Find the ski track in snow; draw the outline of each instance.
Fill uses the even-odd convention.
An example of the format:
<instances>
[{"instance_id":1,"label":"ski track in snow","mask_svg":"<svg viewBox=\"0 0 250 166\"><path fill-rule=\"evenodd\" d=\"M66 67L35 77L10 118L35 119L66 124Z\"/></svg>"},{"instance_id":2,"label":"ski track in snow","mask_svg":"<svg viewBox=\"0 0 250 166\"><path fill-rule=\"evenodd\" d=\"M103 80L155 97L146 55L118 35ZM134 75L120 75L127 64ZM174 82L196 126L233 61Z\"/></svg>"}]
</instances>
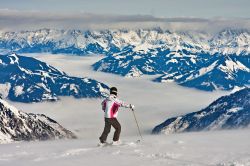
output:
<instances>
[{"instance_id":1,"label":"ski track in snow","mask_svg":"<svg viewBox=\"0 0 250 166\"><path fill-rule=\"evenodd\" d=\"M205 132L176 134L168 135L151 135L150 132L155 126L170 117L180 115L188 112L197 111L205 107L214 100L223 95L228 94L228 92L203 92L178 86L172 83L162 84L152 82L153 77L149 76L131 79L110 74L92 71L90 65L100 59L100 56L90 56L86 57L42 54L37 54L35 57L68 73L77 76L94 78L111 86L117 86L121 98L136 105L136 113L143 135L143 140L137 144L133 142L139 138L136 126L131 113L122 108L119 114L119 120L122 125L122 131L121 138L124 144L120 146L97 147L98 138L103 128L103 113L100 109L100 99L81 99L77 100L69 97L66 97L55 103L50 103L46 102L42 103L30 104L17 103L11 102L15 106L26 112L43 113L55 119L64 126L77 134L80 139L72 140L61 140L36 142L24 142L0 145L0 166L5 165L29 166L30 165L42 166L47 165L59 166L106 165L120 165L118 166L136 165L140 166L183 165L197 166L201 165L232 166L250 165L250 144L249 140L250 134L249 130ZM113 133L113 129L109 137L109 142ZM32 53L26 56L34 56Z\"/></svg>"}]
</instances>

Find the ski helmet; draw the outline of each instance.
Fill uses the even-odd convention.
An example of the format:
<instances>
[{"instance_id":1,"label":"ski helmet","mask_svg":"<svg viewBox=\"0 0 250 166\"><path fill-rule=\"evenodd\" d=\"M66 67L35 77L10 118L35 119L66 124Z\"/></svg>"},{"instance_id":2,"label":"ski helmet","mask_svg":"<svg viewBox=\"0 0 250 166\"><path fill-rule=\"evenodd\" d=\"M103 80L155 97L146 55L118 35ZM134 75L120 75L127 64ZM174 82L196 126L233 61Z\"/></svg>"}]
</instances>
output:
<instances>
[{"instance_id":1,"label":"ski helmet","mask_svg":"<svg viewBox=\"0 0 250 166\"><path fill-rule=\"evenodd\" d=\"M117 88L115 87L111 87L110 90L110 94L118 95L117 94Z\"/></svg>"}]
</instances>

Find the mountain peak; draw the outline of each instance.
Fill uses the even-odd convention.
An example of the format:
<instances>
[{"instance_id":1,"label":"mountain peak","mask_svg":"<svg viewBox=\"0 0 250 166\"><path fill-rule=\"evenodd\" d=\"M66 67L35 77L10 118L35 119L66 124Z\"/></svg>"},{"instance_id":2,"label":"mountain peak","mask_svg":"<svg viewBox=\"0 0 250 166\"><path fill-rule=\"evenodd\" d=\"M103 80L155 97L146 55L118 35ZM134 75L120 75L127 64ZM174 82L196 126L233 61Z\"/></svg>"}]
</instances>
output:
<instances>
[{"instance_id":1,"label":"mountain peak","mask_svg":"<svg viewBox=\"0 0 250 166\"><path fill-rule=\"evenodd\" d=\"M9 105L5 100L0 99L0 116L1 120L0 124L1 128L0 133L1 137L0 138L0 143L8 143L14 141L20 141L43 140L52 139L67 138L76 138L76 137L73 133L68 130L64 128L54 120L44 115L40 114L30 114L19 111L18 109L13 106Z\"/></svg>"},{"instance_id":2,"label":"mountain peak","mask_svg":"<svg viewBox=\"0 0 250 166\"><path fill-rule=\"evenodd\" d=\"M226 129L241 128L250 127L250 114L249 110L250 106L250 88L245 88L227 96L223 96L212 103L207 107L201 111L190 113L185 115L172 118L168 119L164 122L154 128L152 132L156 134L159 133L163 133L168 134L173 133L193 131L202 131L215 130Z\"/></svg>"},{"instance_id":3,"label":"mountain peak","mask_svg":"<svg viewBox=\"0 0 250 166\"><path fill-rule=\"evenodd\" d=\"M249 33L249 30L248 29L238 28L226 28L222 30L218 33L225 36L238 35L242 34L243 33Z\"/></svg>"},{"instance_id":4,"label":"mountain peak","mask_svg":"<svg viewBox=\"0 0 250 166\"><path fill-rule=\"evenodd\" d=\"M72 77L68 75L45 63L30 57L21 56L16 54L12 54L8 55L0 55L0 73L2 73L0 79L0 93L4 93L2 95L7 98L14 101L25 102L37 102L46 100L53 101L58 100L60 96L73 96L77 98L81 98L85 97L91 98L96 97L100 97L104 96L104 92L102 92L102 89L107 89L109 87L97 81L87 78L82 78Z\"/></svg>"}]
</instances>

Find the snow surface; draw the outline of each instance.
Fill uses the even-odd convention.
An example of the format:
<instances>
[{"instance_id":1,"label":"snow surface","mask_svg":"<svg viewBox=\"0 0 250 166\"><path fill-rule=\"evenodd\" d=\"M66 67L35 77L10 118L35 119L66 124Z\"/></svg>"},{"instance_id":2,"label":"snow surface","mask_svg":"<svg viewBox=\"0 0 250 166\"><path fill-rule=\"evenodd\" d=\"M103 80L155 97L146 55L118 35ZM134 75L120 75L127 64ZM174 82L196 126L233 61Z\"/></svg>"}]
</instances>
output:
<instances>
[{"instance_id":1,"label":"snow surface","mask_svg":"<svg viewBox=\"0 0 250 166\"><path fill-rule=\"evenodd\" d=\"M6 83L8 84L0 84L0 93L4 99L5 98L8 96L9 92L9 91L11 87L10 83Z\"/></svg>"},{"instance_id":2,"label":"snow surface","mask_svg":"<svg viewBox=\"0 0 250 166\"><path fill-rule=\"evenodd\" d=\"M15 96L19 96L24 93L23 88L23 86L17 86L14 88L15 92Z\"/></svg>"},{"instance_id":3,"label":"snow surface","mask_svg":"<svg viewBox=\"0 0 250 166\"><path fill-rule=\"evenodd\" d=\"M151 81L156 76L144 76L133 79L91 70L91 64L103 57L97 56L89 56L85 57L41 54L35 57L75 76L90 76L111 86L117 86L120 98L135 105L137 118L142 131L143 139L139 144L132 143L139 138L132 113L125 109L121 109L118 118L122 126L121 140L126 144L123 146L112 146L101 148L96 146L98 142L98 138L103 130L103 113L100 105L101 99L76 99L69 97L64 97L60 101L53 103L48 102L29 104L11 102L11 104L24 111L36 113L43 113L54 119L77 135L80 138L76 140L62 140L41 142L17 143L0 145L0 165L11 165L26 166L33 165L40 166L49 165L58 166L107 165L111 166L116 165L141 165L145 166L170 165L250 165L250 144L249 140L250 134L249 130L239 130L175 134L167 135L151 135L150 133L154 126L167 118L199 110L205 107L220 96L228 94L228 92L204 92L179 86L174 83L159 84ZM113 130L108 140L111 141ZM35 56L31 54L26 56Z\"/></svg>"}]
</instances>

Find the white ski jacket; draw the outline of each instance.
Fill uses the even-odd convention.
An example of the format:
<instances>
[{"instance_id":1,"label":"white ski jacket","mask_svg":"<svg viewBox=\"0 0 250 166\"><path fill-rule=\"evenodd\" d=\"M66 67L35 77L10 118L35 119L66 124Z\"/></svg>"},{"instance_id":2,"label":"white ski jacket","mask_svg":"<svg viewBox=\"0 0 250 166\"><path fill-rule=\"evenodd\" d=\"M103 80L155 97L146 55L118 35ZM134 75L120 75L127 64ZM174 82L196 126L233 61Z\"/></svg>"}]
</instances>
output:
<instances>
[{"instance_id":1,"label":"white ski jacket","mask_svg":"<svg viewBox=\"0 0 250 166\"><path fill-rule=\"evenodd\" d=\"M118 114L118 111L119 107L131 108L130 104L126 104L126 103L118 99L115 95L112 94L102 102L102 110L106 113L104 114L105 118L116 118Z\"/></svg>"}]
</instances>

